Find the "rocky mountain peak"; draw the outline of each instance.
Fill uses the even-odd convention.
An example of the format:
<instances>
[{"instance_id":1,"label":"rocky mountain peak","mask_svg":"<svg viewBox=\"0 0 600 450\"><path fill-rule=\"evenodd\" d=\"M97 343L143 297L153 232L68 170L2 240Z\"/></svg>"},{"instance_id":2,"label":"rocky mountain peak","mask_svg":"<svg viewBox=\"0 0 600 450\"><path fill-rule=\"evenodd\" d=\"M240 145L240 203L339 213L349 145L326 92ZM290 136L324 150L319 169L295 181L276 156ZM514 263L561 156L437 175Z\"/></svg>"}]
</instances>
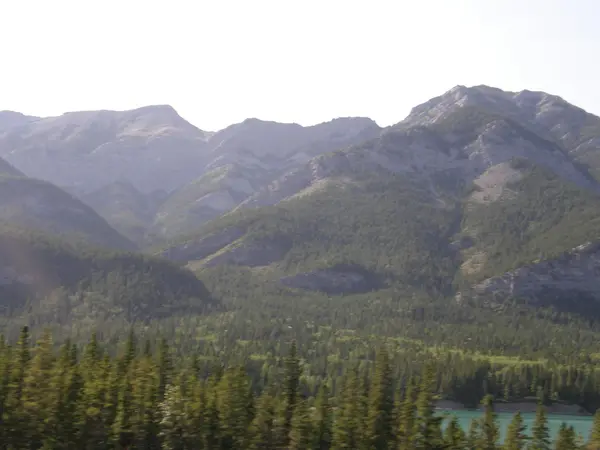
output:
<instances>
[{"instance_id":1,"label":"rocky mountain peak","mask_svg":"<svg viewBox=\"0 0 600 450\"><path fill-rule=\"evenodd\" d=\"M0 111L0 132L10 129L10 128L28 124L29 123L39 119L38 117L30 116L17 112L6 110L2 110L4 111Z\"/></svg>"}]
</instances>

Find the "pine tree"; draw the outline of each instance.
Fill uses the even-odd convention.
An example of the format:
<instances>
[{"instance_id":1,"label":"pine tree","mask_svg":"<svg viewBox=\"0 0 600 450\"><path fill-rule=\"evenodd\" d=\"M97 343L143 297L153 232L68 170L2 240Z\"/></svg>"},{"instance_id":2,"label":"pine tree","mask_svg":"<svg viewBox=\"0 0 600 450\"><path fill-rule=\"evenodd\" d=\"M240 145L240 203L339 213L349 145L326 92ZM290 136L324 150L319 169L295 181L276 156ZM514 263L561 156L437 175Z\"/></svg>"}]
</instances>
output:
<instances>
[{"instance_id":1,"label":"pine tree","mask_svg":"<svg viewBox=\"0 0 600 450\"><path fill-rule=\"evenodd\" d=\"M567 424L563 422L561 425L556 442L554 448L556 450L577 450L578 447L576 441L576 437L575 432L572 426L567 426Z\"/></svg>"},{"instance_id":2,"label":"pine tree","mask_svg":"<svg viewBox=\"0 0 600 450\"><path fill-rule=\"evenodd\" d=\"M490 395L486 395L482 403L484 407L484 416L481 424L482 444L481 446L482 450L495 450L497 441L499 436L499 431L496 419L497 417L493 409L493 397Z\"/></svg>"},{"instance_id":3,"label":"pine tree","mask_svg":"<svg viewBox=\"0 0 600 450\"><path fill-rule=\"evenodd\" d=\"M248 408L248 393L250 388L249 381L245 372L241 367L227 369L219 382L217 388L217 394L219 418L219 426L221 434L221 450L242 450L246 444L247 438L247 432L251 419L251 414Z\"/></svg>"},{"instance_id":4,"label":"pine tree","mask_svg":"<svg viewBox=\"0 0 600 450\"><path fill-rule=\"evenodd\" d=\"M453 417L446 428L444 432L444 437L445 449L450 450L464 450L466 442L466 438L465 434L460 425L457 418Z\"/></svg>"},{"instance_id":5,"label":"pine tree","mask_svg":"<svg viewBox=\"0 0 600 450\"><path fill-rule=\"evenodd\" d=\"M481 439L480 420L473 419L470 424L469 429L467 435L467 450L479 450L480 446Z\"/></svg>"},{"instance_id":6,"label":"pine tree","mask_svg":"<svg viewBox=\"0 0 600 450\"><path fill-rule=\"evenodd\" d=\"M358 449L361 447L360 410L361 397L359 375L356 369L346 375L346 379L338 402L333 426L331 450L354 449Z\"/></svg>"},{"instance_id":7,"label":"pine tree","mask_svg":"<svg viewBox=\"0 0 600 450\"><path fill-rule=\"evenodd\" d=\"M298 401L294 412L290 432L288 450L311 450L312 444L312 429L308 406L306 400Z\"/></svg>"},{"instance_id":8,"label":"pine tree","mask_svg":"<svg viewBox=\"0 0 600 450\"><path fill-rule=\"evenodd\" d=\"M595 412L592 427L588 444L588 448L595 450L600 450L600 408Z\"/></svg>"},{"instance_id":9,"label":"pine tree","mask_svg":"<svg viewBox=\"0 0 600 450\"><path fill-rule=\"evenodd\" d=\"M440 441L441 431L441 421L439 417L435 417L434 410L434 392L436 381L434 365L430 365L425 368L422 379L419 394L417 398L417 413L414 438L414 449L435 449L440 448L444 445Z\"/></svg>"},{"instance_id":10,"label":"pine tree","mask_svg":"<svg viewBox=\"0 0 600 450\"><path fill-rule=\"evenodd\" d=\"M261 396L257 403L256 414L251 424L249 433L250 437L250 444L249 448L252 450L275 450L276 446L275 431L274 425L275 415L274 398L269 392L265 392Z\"/></svg>"},{"instance_id":11,"label":"pine tree","mask_svg":"<svg viewBox=\"0 0 600 450\"><path fill-rule=\"evenodd\" d=\"M327 450L331 447L333 418L332 413L332 409L329 402L329 390L325 384L322 384L319 390L315 408L316 412L314 429L315 431L315 441L313 446L314 450Z\"/></svg>"},{"instance_id":12,"label":"pine tree","mask_svg":"<svg viewBox=\"0 0 600 450\"><path fill-rule=\"evenodd\" d=\"M6 408L9 412L4 415L5 423L6 447L16 449L25 447L28 443L28 432L27 428L29 425L26 415L23 402L23 393L31 359L29 329L25 325L21 330L19 338L13 353L14 357L12 363L12 368L6 403Z\"/></svg>"},{"instance_id":13,"label":"pine tree","mask_svg":"<svg viewBox=\"0 0 600 450\"><path fill-rule=\"evenodd\" d=\"M532 429L532 435L529 447L530 450L548 450L551 448L549 430L547 422L545 407L541 404L539 404L537 410L535 420Z\"/></svg>"},{"instance_id":14,"label":"pine tree","mask_svg":"<svg viewBox=\"0 0 600 450\"><path fill-rule=\"evenodd\" d=\"M207 384L207 391L205 394L206 399L205 422L203 429L203 439L204 447L208 450L218 450L221 437L216 387L217 377L212 377Z\"/></svg>"},{"instance_id":15,"label":"pine tree","mask_svg":"<svg viewBox=\"0 0 600 450\"><path fill-rule=\"evenodd\" d=\"M397 416L397 425L398 429L396 437L398 450L411 450L413 447L414 432L416 417L416 388L414 384L414 380L410 380L406 388L406 391L402 400L397 407L398 411Z\"/></svg>"},{"instance_id":16,"label":"pine tree","mask_svg":"<svg viewBox=\"0 0 600 450\"><path fill-rule=\"evenodd\" d=\"M23 423L27 427L26 438L32 447L39 447L45 436L52 436L56 431L54 427L54 419L60 419L53 415L52 407L55 403L58 393L53 389L50 382L52 378L54 366L54 356L52 348L52 338L46 331L36 345L31 363L26 372L22 390ZM51 438L56 440L56 435Z\"/></svg>"},{"instance_id":17,"label":"pine tree","mask_svg":"<svg viewBox=\"0 0 600 450\"><path fill-rule=\"evenodd\" d=\"M393 422L393 409L394 405L393 390L391 371L387 350L383 349L378 353L376 361L375 370L373 375L368 400L368 409L365 440L369 448L376 450L386 450L393 447L393 439L394 435Z\"/></svg>"},{"instance_id":18,"label":"pine tree","mask_svg":"<svg viewBox=\"0 0 600 450\"><path fill-rule=\"evenodd\" d=\"M131 420L134 414L133 395L133 385L128 374L126 376L120 391L117 405L116 416L113 426L113 433L115 442L118 444L119 448L128 449L134 441L134 437Z\"/></svg>"},{"instance_id":19,"label":"pine tree","mask_svg":"<svg viewBox=\"0 0 600 450\"><path fill-rule=\"evenodd\" d=\"M517 412L513 417L508 427L504 445L505 450L521 450L525 449L528 438L526 434L526 427L524 424L523 418L520 412Z\"/></svg>"},{"instance_id":20,"label":"pine tree","mask_svg":"<svg viewBox=\"0 0 600 450\"><path fill-rule=\"evenodd\" d=\"M185 404L186 399L183 397L180 386L174 385L167 385L163 402L160 405L160 435L162 439L164 450L181 450L185 449L184 442Z\"/></svg>"},{"instance_id":21,"label":"pine tree","mask_svg":"<svg viewBox=\"0 0 600 450\"><path fill-rule=\"evenodd\" d=\"M289 441L289 437L293 415L295 408L299 392L300 370L300 362L297 353L296 341L293 341L290 348L289 353L285 360L284 367L284 390L285 406L283 422L282 437L282 441L281 443L284 447L288 445Z\"/></svg>"}]
</instances>

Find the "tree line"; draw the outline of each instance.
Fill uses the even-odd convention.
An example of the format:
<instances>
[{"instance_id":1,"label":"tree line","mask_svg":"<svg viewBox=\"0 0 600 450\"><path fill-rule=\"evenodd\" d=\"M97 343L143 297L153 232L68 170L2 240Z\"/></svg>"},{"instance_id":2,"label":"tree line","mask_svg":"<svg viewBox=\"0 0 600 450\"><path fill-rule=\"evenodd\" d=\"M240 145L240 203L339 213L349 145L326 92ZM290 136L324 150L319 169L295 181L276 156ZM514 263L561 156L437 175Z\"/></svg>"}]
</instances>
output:
<instances>
[{"instance_id":1,"label":"tree line","mask_svg":"<svg viewBox=\"0 0 600 450\"><path fill-rule=\"evenodd\" d=\"M455 417L446 424L435 408L437 376L435 366L426 364L422 372L401 383L394 379L392 362L386 349L378 350L373 369L365 373L357 367L344 372L342 382L335 393L327 383L320 384L313 396L302 383L302 365L295 343L291 344L278 376L260 389L243 366L212 365L206 372L197 358L183 364L175 360L166 340L140 346L132 333L127 340L123 351L113 357L105 352L94 335L82 350L67 341L56 351L50 334L46 333L31 347L28 327L24 327L18 340L13 345L0 339L0 449L156 449L175 450L196 449L219 450L268 449L319 450L363 449L367 450L452 449L504 449L559 450L600 448L600 414L596 418L588 443L577 437L572 427L563 425L555 442L551 442L544 405L541 401L531 433L526 433L522 415L515 413L503 444L499 443L499 428L491 394L484 397L482 416L472 422L468 430L463 430Z\"/></svg>"}]
</instances>

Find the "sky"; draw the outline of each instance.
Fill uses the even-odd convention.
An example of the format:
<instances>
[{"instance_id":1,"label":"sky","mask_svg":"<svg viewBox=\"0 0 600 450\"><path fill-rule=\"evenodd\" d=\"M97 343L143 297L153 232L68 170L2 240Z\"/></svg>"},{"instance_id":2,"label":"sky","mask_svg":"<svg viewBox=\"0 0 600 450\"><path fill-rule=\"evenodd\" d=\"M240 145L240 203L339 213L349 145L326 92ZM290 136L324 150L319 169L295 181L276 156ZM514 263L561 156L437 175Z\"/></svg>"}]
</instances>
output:
<instances>
[{"instance_id":1,"label":"sky","mask_svg":"<svg viewBox=\"0 0 600 450\"><path fill-rule=\"evenodd\" d=\"M188 0L155 1L151 0L0 0L0 110L12 110L36 116L51 116L70 111L105 109L124 110L152 104L170 104L191 123L205 130L216 130L250 117L311 125L337 117L368 116L384 126L403 120L411 108L458 85L486 84L508 90L541 90L555 94L600 116L600 0Z\"/></svg>"}]
</instances>

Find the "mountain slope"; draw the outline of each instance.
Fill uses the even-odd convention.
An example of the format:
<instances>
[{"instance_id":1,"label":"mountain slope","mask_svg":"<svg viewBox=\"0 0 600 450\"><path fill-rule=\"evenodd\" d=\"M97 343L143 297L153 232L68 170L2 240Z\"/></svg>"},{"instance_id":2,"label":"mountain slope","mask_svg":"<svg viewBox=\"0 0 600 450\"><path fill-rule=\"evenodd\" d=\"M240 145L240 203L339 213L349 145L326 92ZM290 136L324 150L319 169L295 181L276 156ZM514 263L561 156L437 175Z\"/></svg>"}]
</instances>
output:
<instances>
[{"instance_id":1,"label":"mountain slope","mask_svg":"<svg viewBox=\"0 0 600 450\"><path fill-rule=\"evenodd\" d=\"M181 314L197 314L214 304L202 283L192 274L166 261L130 253L111 253L93 248L81 243L67 242L47 235L9 227L1 227L0 233L0 327L15 327L22 321L57 326L66 326L73 330L107 322L116 326L141 320L146 321Z\"/></svg>"},{"instance_id":2,"label":"mountain slope","mask_svg":"<svg viewBox=\"0 0 600 450\"><path fill-rule=\"evenodd\" d=\"M36 229L50 233L74 237L93 243L111 248L132 249L135 245L116 231L101 217L91 208L74 197L48 182L37 180L23 176L6 163L0 160L0 187L0 222Z\"/></svg>"},{"instance_id":3,"label":"mountain slope","mask_svg":"<svg viewBox=\"0 0 600 450\"><path fill-rule=\"evenodd\" d=\"M142 193L129 182L119 181L103 187L97 190L80 196L81 200L90 206L104 218L120 233L141 246L147 239L148 224L152 222L159 206L168 195L164 192Z\"/></svg>"}]
</instances>

